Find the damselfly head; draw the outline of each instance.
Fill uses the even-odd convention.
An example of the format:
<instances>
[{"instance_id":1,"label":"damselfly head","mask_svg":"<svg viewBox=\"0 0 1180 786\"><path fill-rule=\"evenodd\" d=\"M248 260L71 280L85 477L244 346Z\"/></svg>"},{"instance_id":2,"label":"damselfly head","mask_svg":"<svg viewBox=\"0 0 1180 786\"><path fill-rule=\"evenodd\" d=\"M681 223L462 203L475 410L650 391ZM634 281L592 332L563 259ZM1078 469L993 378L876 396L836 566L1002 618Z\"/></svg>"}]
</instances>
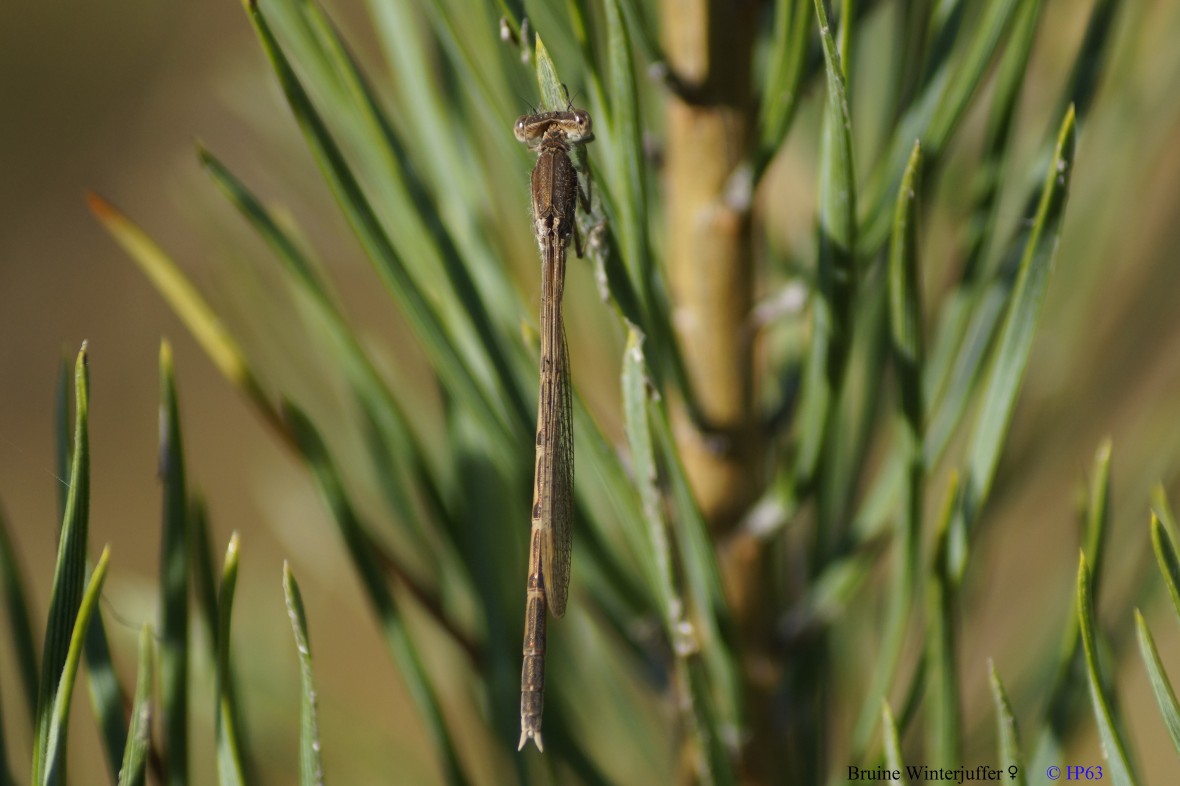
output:
<instances>
[{"instance_id":1,"label":"damselfly head","mask_svg":"<svg viewBox=\"0 0 1180 786\"><path fill-rule=\"evenodd\" d=\"M564 110L522 115L517 120L514 126L514 133L518 141L525 143L535 148L547 134L559 133L568 144L580 144L593 140L592 121L588 112L581 109Z\"/></svg>"}]
</instances>

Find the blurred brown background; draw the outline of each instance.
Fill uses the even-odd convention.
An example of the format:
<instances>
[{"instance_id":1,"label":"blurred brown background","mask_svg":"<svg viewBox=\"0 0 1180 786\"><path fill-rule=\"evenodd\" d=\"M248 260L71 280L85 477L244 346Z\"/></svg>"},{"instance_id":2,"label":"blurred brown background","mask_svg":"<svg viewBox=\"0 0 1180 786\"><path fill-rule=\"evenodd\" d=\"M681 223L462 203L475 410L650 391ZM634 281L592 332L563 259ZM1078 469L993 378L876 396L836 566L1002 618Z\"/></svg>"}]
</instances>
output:
<instances>
[{"instance_id":1,"label":"blurred brown background","mask_svg":"<svg viewBox=\"0 0 1180 786\"><path fill-rule=\"evenodd\" d=\"M206 496L219 550L235 528L243 534L236 645L278 654L268 659L241 658L256 749L270 765L263 782L286 783L295 779L298 675L280 585L280 563L289 558L302 581L315 649L327 764L338 783L366 783L367 763L416 783L435 774L398 769L400 760L423 740L309 480L211 366L161 299L86 211L83 190L96 190L129 213L207 290L209 261L244 243L245 231L199 171L192 147L198 137L267 196L281 196L323 247L340 288L365 320L380 325L385 304L337 217L275 87L238 3L132 2L75 5L7 0L0 32L0 494L39 616L46 609L57 522L52 423L53 392L60 361L89 340L92 384L92 550L110 542L113 560L103 609L124 684L133 684L135 635L142 621L153 619L160 502L155 478L159 340L174 342L190 479ZM1048 303L979 548L984 556L968 578L971 596L961 655L971 714L986 700L986 658L994 657L1002 674L1018 673L1032 651L1055 641L1074 586L1077 494L1101 438L1114 441L1115 523L1102 618L1114 631L1129 632L1130 603L1142 603L1172 675L1180 675L1176 627L1161 593L1139 591L1155 568L1146 536L1148 493L1161 479L1180 504L1180 322L1174 316L1180 279L1180 4L1160 0L1125 4L1110 66L1091 116L1081 132L1076 175ZM1015 167L1027 166L1074 53L1085 17L1072 0L1049 3L1024 99ZM1135 744L1149 783L1168 784L1178 767L1132 644L1126 645L1119 678ZM28 734L9 651L0 645L0 682L8 744L20 778L27 777ZM106 783L106 773L78 765L101 762L86 693L79 692L71 732L75 783ZM212 708L194 705L194 783L212 782ZM345 7L335 13L364 56L363 9ZM1077 763L1099 764L1098 745L1091 732L1079 742ZM814 184L809 161L787 161L778 173ZM940 241L937 220L930 229L934 265ZM362 754L355 759L331 754L344 747Z\"/></svg>"},{"instance_id":2,"label":"blurred brown background","mask_svg":"<svg viewBox=\"0 0 1180 786\"><path fill-rule=\"evenodd\" d=\"M365 760L417 783L432 777L400 762L423 741L363 600L338 549L324 508L301 467L289 457L215 370L150 285L87 212L83 191L92 189L120 206L152 233L204 289L216 291L207 278L209 259L225 250L231 233L247 234L198 168L193 143L198 138L271 194L277 178L322 201L312 207L288 200L314 232L318 215L337 220L237 2L60 4L17 0L5 4L0 25L0 336L0 498L21 557L36 619L47 609L58 522L52 422L55 380L62 357L73 359L83 339L89 341L93 456L90 541L94 555L109 542L113 559L102 608L124 685L134 686L136 635L143 621L154 620L160 510L156 470L159 342L164 336L173 343L190 480L208 499L218 564L231 530L241 531L243 551L237 613L256 620L238 642L241 678L254 683L245 705L251 727L275 729L278 739L252 735L260 758L267 760L262 783L291 783L297 775L298 671L281 588L281 561L291 559L304 587L323 695L325 747L345 738L363 761L329 758L332 775L345 783L365 783ZM0 684L8 746L19 780L27 779L30 739L10 649L0 645ZM98 742L87 692L77 692L71 734L73 783L108 783ZM199 699L211 691L195 688L193 706L193 783L213 783L212 708ZM364 304L364 288L348 282L366 272L343 232L335 231L336 245L345 248L331 266L350 302ZM195 679L211 685L210 664L199 662ZM249 658L251 648L283 657Z\"/></svg>"}]
</instances>

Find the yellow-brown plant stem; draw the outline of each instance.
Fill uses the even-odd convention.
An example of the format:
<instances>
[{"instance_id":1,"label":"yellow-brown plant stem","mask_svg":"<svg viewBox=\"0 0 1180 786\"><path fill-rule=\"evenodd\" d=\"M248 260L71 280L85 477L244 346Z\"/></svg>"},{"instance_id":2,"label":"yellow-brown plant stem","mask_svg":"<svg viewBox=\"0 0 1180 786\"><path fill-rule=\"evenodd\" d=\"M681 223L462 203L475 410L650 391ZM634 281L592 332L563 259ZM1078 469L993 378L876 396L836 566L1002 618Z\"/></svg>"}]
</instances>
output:
<instances>
[{"instance_id":1,"label":"yellow-brown plant stem","mask_svg":"<svg viewBox=\"0 0 1180 786\"><path fill-rule=\"evenodd\" d=\"M749 167L752 141L751 54L759 4L750 0L663 0L663 36L671 89L668 99L665 174L667 255L674 321L695 411L678 402L673 412L677 441L697 498L720 548L759 490L760 431L754 407L753 355L749 319L753 299ZM744 541L722 549L727 593L739 634L746 680L748 736L742 752L741 769L744 783L770 782L773 742L763 736L769 731L769 680L766 671L766 617L760 594L762 551L759 544Z\"/></svg>"}]
</instances>

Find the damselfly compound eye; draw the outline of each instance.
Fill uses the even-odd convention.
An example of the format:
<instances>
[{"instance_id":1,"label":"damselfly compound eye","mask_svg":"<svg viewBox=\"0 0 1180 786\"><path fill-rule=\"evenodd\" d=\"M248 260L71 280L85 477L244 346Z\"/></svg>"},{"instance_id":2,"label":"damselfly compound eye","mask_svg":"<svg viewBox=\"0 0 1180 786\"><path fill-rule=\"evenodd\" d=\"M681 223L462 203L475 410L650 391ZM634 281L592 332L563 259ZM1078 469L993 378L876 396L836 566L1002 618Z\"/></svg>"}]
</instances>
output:
<instances>
[{"instance_id":1,"label":"damselfly compound eye","mask_svg":"<svg viewBox=\"0 0 1180 786\"><path fill-rule=\"evenodd\" d=\"M587 111L579 109L572 111L573 129L567 134L570 141L576 143L591 141L593 138L591 117Z\"/></svg>"}]
</instances>

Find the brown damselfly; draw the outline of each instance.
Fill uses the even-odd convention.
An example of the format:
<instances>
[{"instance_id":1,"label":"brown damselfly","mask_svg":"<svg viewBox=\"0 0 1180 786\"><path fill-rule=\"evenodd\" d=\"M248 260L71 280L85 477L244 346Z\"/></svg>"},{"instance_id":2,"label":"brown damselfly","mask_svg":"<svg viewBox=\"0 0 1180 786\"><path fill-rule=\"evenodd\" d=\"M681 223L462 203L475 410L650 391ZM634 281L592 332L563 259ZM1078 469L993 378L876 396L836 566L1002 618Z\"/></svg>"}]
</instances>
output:
<instances>
[{"instance_id":1,"label":"brown damselfly","mask_svg":"<svg viewBox=\"0 0 1180 786\"><path fill-rule=\"evenodd\" d=\"M521 734L518 749L522 749L530 737L542 751L541 723L543 709L547 606L557 618L565 613L569 579L573 514L574 445L570 372L562 312L566 247L573 236L578 256L582 256L574 215L580 196L584 207L589 207L578 183L578 175L570 156L572 147L593 140L589 113L572 107L565 110L524 115L515 122L515 136L539 154L531 179L532 213L542 264L540 327L540 376L534 481L521 687Z\"/></svg>"}]
</instances>

